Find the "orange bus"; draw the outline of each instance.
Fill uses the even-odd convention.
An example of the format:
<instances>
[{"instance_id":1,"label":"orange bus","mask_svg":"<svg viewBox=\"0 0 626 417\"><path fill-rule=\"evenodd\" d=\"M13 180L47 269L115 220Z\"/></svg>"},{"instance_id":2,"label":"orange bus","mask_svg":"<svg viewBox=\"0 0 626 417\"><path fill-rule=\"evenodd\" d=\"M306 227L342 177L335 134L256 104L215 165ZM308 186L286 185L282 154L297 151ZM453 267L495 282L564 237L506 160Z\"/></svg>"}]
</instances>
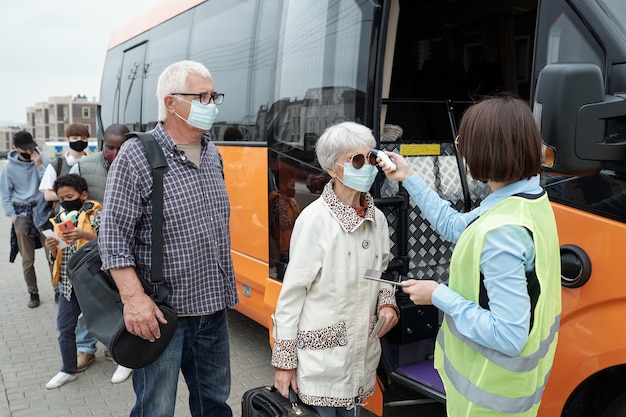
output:
<instances>
[{"instance_id":1,"label":"orange bus","mask_svg":"<svg viewBox=\"0 0 626 417\"><path fill-rule=\"evenodd\" d=\"M167 0L111 35L102 77L99 118L100 127L122 122L132 130L149 131L157 122L156 84L159 75L168 64L184 59L200 61L210 69L216 88L226 96L211 132L223 158L232 211L232 251L240 300L237 310L268 328L287 260L283 253L289 235L273 233L273 192L289 181L300 209L317 198L328 177L320 168L313 151L317 139L327 126L347 119L370 126L381 148L406 155L430 185L459 210L471 210L488 194L488 187L469 178L452 142L464 109L482 95L500 91L514 92L529 102L541 127L547 156L544 180L557 218L561 250L563 310L555 364L540 408L540 416L616 417L626 415L626 339L620 330L626 307L626 183L626 2L617 0ZM432 364L433 340L442 317L434 307L414 306L400 292L397 296L402 313L399 325L384 339L377 393L367 407L379 417L394 388L405 387L444 403L446 396ZM371 191L390 223L393 258L388 273L446 282L452 245L434 232L399 184L389 182L380 174Z\"/></svg>"}]
</instances>

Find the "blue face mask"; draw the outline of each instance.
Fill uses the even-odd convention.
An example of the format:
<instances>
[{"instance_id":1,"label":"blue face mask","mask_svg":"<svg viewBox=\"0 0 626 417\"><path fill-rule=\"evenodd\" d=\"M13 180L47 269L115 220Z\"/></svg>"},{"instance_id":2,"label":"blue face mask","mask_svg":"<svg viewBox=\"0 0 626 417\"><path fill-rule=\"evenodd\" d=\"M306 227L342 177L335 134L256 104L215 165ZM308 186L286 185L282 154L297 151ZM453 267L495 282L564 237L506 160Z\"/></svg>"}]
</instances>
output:
<instances>
[{"instance_id":1,"label":"blue face mask","mask_svg":"<svg viewBox=\"0 0 626 417\"><path fill-rule=\"evenodd\" d=\"M360 169L355 169L352 165L352 163L347 163L343 165L344 169L343 181L337 177L345 186L361 192L368 192L370 189L375 179L378 172L377 168L375 166L367 164L363 165Z\"/></svg>"},{"instance_id":2,"label":"blue face mask","mask_svg":"<svg viewBox=\"0 0 626 417\"><path fill-rule=\"evenodd\" d=\"M212 103L206 104L202 104L199 100L189 101L179 97L176 97L191 104L191 107L188 118L186 119L176 113L177 116L191 126L207 131L211 129L213 123L218 112L216 104Z\"/></svg>"}]
</instances>

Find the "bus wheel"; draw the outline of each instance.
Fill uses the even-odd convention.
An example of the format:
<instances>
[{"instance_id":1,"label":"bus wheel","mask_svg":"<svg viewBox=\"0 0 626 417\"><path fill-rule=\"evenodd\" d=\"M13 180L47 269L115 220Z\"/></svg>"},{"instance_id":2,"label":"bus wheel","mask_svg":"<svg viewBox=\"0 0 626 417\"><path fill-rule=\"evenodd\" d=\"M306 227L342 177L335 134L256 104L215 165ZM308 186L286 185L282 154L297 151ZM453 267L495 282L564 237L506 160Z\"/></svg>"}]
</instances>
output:
<instances>
[{"instance_id":1,"label":"bus wheel","mask_svg":"<svg viewBox=\"0 0 626 417\"><path fill-rule=\"evenodd\" d=\"M615 400L613 400L606 410L602 413L602 417L626 417L626 393L622 393L622 394L618 396Z\"/></svg>"}]
</instances>

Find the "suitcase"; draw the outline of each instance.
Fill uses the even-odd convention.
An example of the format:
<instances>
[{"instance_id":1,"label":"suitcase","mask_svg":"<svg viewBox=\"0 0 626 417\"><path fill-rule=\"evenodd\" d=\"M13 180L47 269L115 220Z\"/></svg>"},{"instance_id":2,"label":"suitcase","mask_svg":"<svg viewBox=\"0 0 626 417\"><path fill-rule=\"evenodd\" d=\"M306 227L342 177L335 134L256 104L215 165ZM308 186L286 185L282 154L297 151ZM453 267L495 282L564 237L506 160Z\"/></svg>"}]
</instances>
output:
<instances>
[{"instance_id":1,"label":"suitcase","mask_svg":"<svg viewBox=\"0 0 626 417\"><path fill-rule=\"evenodd\" d=\"M251 389L245 392L242 397L242 417L319 417L319 415L310 407L300 402L295 392L290 388L289 399L283 397L275 387L271 386L264 386Z\"/></svg>"}]
</instances>

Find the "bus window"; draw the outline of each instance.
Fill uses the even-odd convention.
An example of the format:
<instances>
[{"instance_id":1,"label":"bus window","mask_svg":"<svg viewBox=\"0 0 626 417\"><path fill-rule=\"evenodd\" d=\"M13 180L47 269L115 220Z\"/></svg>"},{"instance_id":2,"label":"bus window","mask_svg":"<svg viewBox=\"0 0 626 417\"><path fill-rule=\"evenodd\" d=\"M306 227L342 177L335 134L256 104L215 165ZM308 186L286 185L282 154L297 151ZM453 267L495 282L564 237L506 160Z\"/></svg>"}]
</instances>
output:
<instances>
[{"instance_id":1,"label":"bus window","mask_svg":"<svg viewBox=\"0 0 626 417\"><path fill-rule=\"evenodd\" d=\"M626 35L626 23L623 18L619 17L626 15L626 3L620 0L600 0L603 5L608 9L608 14L611 19L621 30L624 35Z\"/></svg>"},{"instance_id":2,"label":"bus window","mask_svg":"<svg viewBox=\"0 0 626 417\"><path fill-rule=\"evenodd\" d=\"M317 139L328 126L343 120L348 120L365 123L365 92L367 88L368 64L373 17L375 6L368 2L319 0L314 2L290 2L283 10L280 31L277 35L268 30L270 36L277 36L280 41L276 50L274 95L275 99L262 114L268 132L269 160L270 174L279 191L281 184L288 184L300 211L318 197L330 177L320 167L315 158L315 146ZM275 233L270 238L270 276L280 279L286 263L284 251L287 246L287 232L280 236ZM273 190L269 190L268 206L270 217L276 201Z\"/></svg>"},{"instance_id":3,"label":"bus window","mask_svg":"<svg viewBox=\"0 0 626 417\"><path fill-rule=\"evenodd\" d=\"M276 90L275 95L280 100L274 104L274 110L280 114L271 116L275 122L273 129L273 140L307 152L312 152L314 143L305 143L305 136L319 137L325 128L341 120L364 121L364 97L366 89L370 36L363 36L371 31L372 5L360 5L356 2L317 1L313 2L291 2L284 12L280 37L282 42L278 53Z\"/></svg>"},{"instance_id":4,"label":"bus window","mask_svg":"<svg viewBox=\"0 0 626 417\"><path fill-rule=\"evenodd\" d=\"M121 69L119 104L117 116L131 130L140 130L139 124L140 120L142 86L144 74L144 63L146 44L144 43L124 52L123 64Z\"/></svg>"},{"instance_id":5,"label":"bus window","mask_svg":"<svg viewBox=\"0 0 626 417\"><path fill-rule=\"evenodd\" d=\"M242 127L251 136L257 136L254 132L254 116L249 113L249 73L252 67L251 62L253 56L251 48L255 25L256 2L230 1L226 2L208 1L196 8L189 45L189 60L204 62L211 73L216 90L225 94L224 104L220 106L213 128L213 138L218 141L225 140L226 129L234 125L243 133Z\"/></svg>"},{"instance_id":6,"label":"bus window","mask_svg":"<svg viewBox=\"0 0 626 417\"><path fill-rule=\"evenodd\" d=\"M602 171L596 175L580 177L564 177L546 174L546 189L552 201L559 202L579 209L623 222L626 222L626 180L621 176L616 176L614 172Z\"/></svg>"},{"instance_id":7,"label":"bus window","mask_svg":"<svg viewBox=\"0 0 626 417\"><path fill-rule=\"evenodd\" d=\"M121 70L123 55L121 50L117 49L109 52L106 59L103 72L101 86L101 91L107 91L109 94L101 94L100 100L102 125L105 126L115 123L119 120L117 110L119 103L121 75Z\"/></svg>"},{"instance_id":8,"label":"bus window","mask_svg":"<svg viewBox=\"0 0 626 417\"><path fill-rule=\"evenodd\" d=\"M251 79L249 87L249 100L248 117L251 122L255 121L255 132L247 135L247 140L267 142L267 111L275 100L274 93L278 49L280 44L280 26L276 24L276 17L281 15L279 0L263 0L258 7L259 13L256 24L256 34L252 52L253 58L252 65L254 69L251 73Z\"/></svg>"},{"instance_id":9,"label":"bus window","mask_svg":"<svg viewBox=\"0 0 626 417\"><path fill-rule=\"evenodd\" d=\"M278 160L277 178L272 178L277 189L270 191L269 196L270 262L270 275L274 278L282 281L289 258L289 248L291 236L295 222L301 210L300 203L297 201L303 199L302 190L296 190L297 183L302 183L301 178L298 182L297 179L299 170L295 166L284 161Z\"/></svg>"},{"instance_id":10,"label":"bus window","mask_svg":"<svg viewBox=\"0 0 626 417\"><path fill-rule=\"evenodd\" d=\"M169 64L185 59L185 49L180 47L188 41L193 15L190 13L184 13L169 20L163 24L158 26L151 30L149 34L150 40L148 44L148 51L146 59L146 69L143 81L143 96L142 123L144 128L140 130L150 130L156 125L158 112L158 104L156 96L158 77Z\"/></svg>"},{"instance_id":11,"label":"bus window","mask_svg":"<svg viewBox=\"0 0 626 417\"><path fill-rule=\"evenodd\" d=\"M592 63L603 69L604 65L603 57L596 42L585 38L584 33L589 33L579 31L570 18L565 14L561 14L549 29L549 38L547 54L547 63L574 63L585 62Z\"/></svg>"}]
</instances>

